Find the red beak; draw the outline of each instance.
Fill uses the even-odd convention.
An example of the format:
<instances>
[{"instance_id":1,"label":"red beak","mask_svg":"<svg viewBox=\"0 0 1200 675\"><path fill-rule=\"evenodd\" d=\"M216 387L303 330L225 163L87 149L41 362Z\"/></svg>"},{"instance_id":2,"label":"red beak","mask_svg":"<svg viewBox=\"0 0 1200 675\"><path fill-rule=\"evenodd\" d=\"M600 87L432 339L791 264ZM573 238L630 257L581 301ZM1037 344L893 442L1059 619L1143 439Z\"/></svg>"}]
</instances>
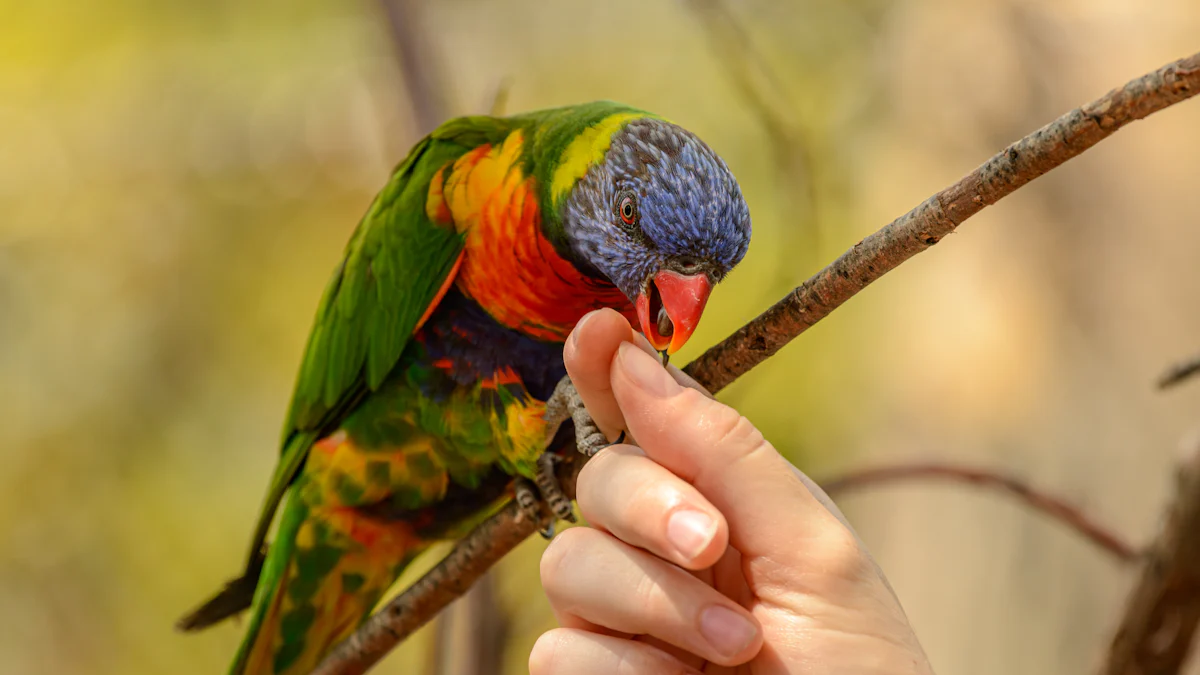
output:
<instances>
[{"instance_id":1,"label":"red beak","mask_svg":"<svg viewBox=\"0 0 1200 675\"><path fill-rule=\"evenodd\" d=\"M655 349L672 354L679 350L688 340L697 326L711 291L711 283L706 273L687 276L668 270L662 270L655 275L646 288L636 299L635 304L641 330Z\"/></svg>"}]
</instances>

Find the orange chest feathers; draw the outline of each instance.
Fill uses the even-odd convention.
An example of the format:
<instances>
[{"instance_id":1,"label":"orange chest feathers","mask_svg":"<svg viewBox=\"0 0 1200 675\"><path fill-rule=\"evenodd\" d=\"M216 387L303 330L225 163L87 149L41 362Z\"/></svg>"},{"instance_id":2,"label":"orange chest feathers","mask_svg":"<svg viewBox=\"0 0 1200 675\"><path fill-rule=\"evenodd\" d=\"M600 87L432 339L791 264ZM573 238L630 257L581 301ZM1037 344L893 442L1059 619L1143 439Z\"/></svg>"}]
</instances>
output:
<instances>
[{"instance_id":1,"label":"orange chest feathers","mask_svg":"<svg viewBox=\"0 0 1200 675\"><path fill-rule=\"evenodd\" d=\"M465 247L455 284L501 324L542 340L562 342L580 318L589 311L609 306L632 318L635 314L627 298L613 284L581 274L570 262L560 256L541 230L541 212L534 178L524 175L519 164L523 140L518 130L497 146L486 145L472 150L434 175L427 201L427 214L436 222L452 226L465 235Z\"/></svg>"}]
</instances>

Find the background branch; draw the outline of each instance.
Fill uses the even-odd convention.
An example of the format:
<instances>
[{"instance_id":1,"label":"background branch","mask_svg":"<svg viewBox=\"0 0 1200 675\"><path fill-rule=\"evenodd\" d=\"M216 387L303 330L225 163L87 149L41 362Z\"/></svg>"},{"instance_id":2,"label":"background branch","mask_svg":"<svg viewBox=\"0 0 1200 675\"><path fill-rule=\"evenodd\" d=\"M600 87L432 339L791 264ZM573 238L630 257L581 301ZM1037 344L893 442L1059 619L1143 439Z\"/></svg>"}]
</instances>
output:
<instances>
[{"instance_id":1,"label":"background branch","mask_svg":"<svg viewBox=\"0 0 1200 675\"><path fill-rule=\"evenodd\" d=\"M1077 507L1058 497L1040 490L1017 478L985 469L933 462L898 465L858 470L828 481L818 481L821 486L830 497L874 486L903 481L933 479L955 481L998 490L1011 495L1030 508L1062 524L1085 538L1120 561L1126 563L1134 562L1139 556L1138 551L1110 529L1086 515Z\"/></svg>"},{"instance_id":2,"label":"background branch","mask_svg":"<svg viewBox=\"0 0 1200 675\"><path fill-rule=\"evenodd\" d=\"M437 616L432 644L426 655L424 675L492 675L502 660L511 630L508 613L498 597L496 570L492 569L477 579L464 596L451 604Z\"/></svg>"},{"instance_id":3,"label":"background branch","mask_svg":"<svg viewBox=\"0 0 1200 675\"><path fill-rule=\"evenodd\" d=\"M717 64L724 72L727 80L743 101L771 141L770 147L777 170L775 180L783 197L783 206L789 211L783 220L791 220L792 226L783 228L779 251L790 264L780 264L780 273L789 286L797 255L813 256L816 264L821 244L817 205L818 192L811 143L804 125L799 122L796 109L787 96L787 89L763 56L746 28L723 0L688 0L686 4L701 25Z\"/></svg>"},{"instance_id":4,"label":"background branch","mask_svg":"<svg viewBox=\"0 0 1200 675\"><path fill-rule=\"evenodd\" d=\"M951 187L945 189L859 243L775 305L688 365L685 371L715 393L770 356L886 272L939 241L970 216L1091 147L1125 125L1200 93L1200 54L1195 54L1134 80L1091 103L1070 112L1005 149ZM346 675L364 672L388 651L461 594L494 563L537 529L537 524L522 516L517 505L511 502L461 540L443 561L365 622L358 631L332 651L314 672L320 675ZM574 477L582 464L577 453L570 454L572 461L559 465L566 495L574 496Z\"/></svg>"},{"instance_id":5,"label":"background branch","mask_svg":"<svg viewBox=\"0 0 1200 675\"><path fill-rule=\"evenodd\" d=\"M1139 675L1176 673L1180 671L1189 652L1200 617L1200 443L1196 443L1191 455L1181 464L1178 473L1175 499L1169 507L1162 530L1148 552L1139 582L1130 596L1127 608L1111 645L1106 662L1100 671L1105 675Z\"/></svg>"},{"instance_id":6,"label":"background branch","mask_svg":"<svg viewBox=\"0 0 1200 675\"><path fill-rule=\"evenodd\" d=\"M1174 365L1165 373L1159 378L1158 387L1162 390L1177 385L1196 374L1200 373L1200 355L1197 355L1188 360L1180 362Z\"/></svg>"},{"instance_id":7,"label":"background branch","mask_svg":"<svg viewBox=\"0 0 1200 675\"><path fill-rule=\"evenodd\" d=\"M440 71L435 51L425 35L419 0L380 0L382 9L386 17L394 48L412 110L417 138L421 137L430 132L449 117L450 110L439 77Z\"/></svg>"}]
</instances>

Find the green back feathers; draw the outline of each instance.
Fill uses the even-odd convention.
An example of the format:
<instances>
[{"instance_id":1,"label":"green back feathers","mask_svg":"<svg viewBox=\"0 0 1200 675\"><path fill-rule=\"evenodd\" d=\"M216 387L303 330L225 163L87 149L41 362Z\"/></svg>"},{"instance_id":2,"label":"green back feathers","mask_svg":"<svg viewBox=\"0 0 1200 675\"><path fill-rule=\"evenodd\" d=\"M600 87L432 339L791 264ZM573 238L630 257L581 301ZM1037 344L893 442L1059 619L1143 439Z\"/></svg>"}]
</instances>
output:
<instances>
[{"instance_id":1,"label":"green back feathers","mask_svg":"<svg viewBox=\"0 0 1200 675\"><path fill-rule=\"evenodd\" d=\"M333 430L363 397L378 388L398 360L419 321L452 271L464 244L460 233L430 222L425 209L429 185L436 171L475 147L503 139L513 128L502 120L484 117L450 120L416 145L375 199L352 236L322 296L303 357L282 436L282 456L273 475L251 545L250 562L255 563L280 500L304 462L311 444Z\"/></svg>"},{"instance_id":2,"label":"green back feathers","mask_svg":"<svg viewBox=\"0 0 1200 675\"><path fill-rule=\"evenodd\" d=\"M558 208L562 199L591 166L602 160L614 133L631 120L654 115L617 103L601 101L498 118L473 115L449 120L415 146L374 201L345 248L345 254L325 288L301 364L282 437L282 454L264 501L250 551L250 563L256 563L265 537L280 501L316 440L337 428L343 418L369 393L377 389L398 361L417 324L451 272L464 244L461 234L429 221L425 206L433 174L475 147L502 142L515 129L524 132L523 172L536 178L546 236L558 246L566 246Z\"/></svg>"},{"instance_id":3,"label":"green back feathers","mask_svg":"<svg viewBox=\"0 0 1200 675\"><path fill-rule=\"evenodd\" d=\"M425 211L429 184L435 172L469 150L484 144L497 144L518 128L526 133L525 173L535 177L543 205L558 203L588 168L602 159L613 134L629 121L652 115L613 102L596 102L502 118L474 116L449 120L416 145L371 206L347 246L345 256L326 287L305 352L283 439L298 431L318 430L335 421L328 416L356 398L348 395L377 388L396 363L415 326L442 285L463 246L460 234L430 222Z\"/></svg>"},{"instance_id":4,"label":"green back feathers","mask_svg":"<svg viewBox=\"0 0 1200 675\"><path fill-rule=\"evenodd\" d=\"M436 171L479 145L501 141L512 129L500 121L482 116L450 120L415 146L370 207L347 246L343 262L336 269L323 295L304 356L284 433L285 439L296 431L331 429L364 391L377 389L396 363L417 324L444 283L462 249L462 236L452 229L433 224L425 213L429 185Z\"/></svg>"}]
</instances>

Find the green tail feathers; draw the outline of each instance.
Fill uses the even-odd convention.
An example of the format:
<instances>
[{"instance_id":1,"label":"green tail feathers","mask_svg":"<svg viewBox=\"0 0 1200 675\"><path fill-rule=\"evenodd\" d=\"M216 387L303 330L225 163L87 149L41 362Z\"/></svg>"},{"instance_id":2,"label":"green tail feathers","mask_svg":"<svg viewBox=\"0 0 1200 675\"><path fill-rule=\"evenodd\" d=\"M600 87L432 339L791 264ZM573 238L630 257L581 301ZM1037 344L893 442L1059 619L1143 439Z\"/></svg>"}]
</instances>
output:
<instances>
[{"instance_id":1,"label":"green tail feathers","mask_svg":"<svg viewBox=\"0 0 1200 675\"><path fill-rule=\"evenodd\" d=\"M298 675L312 671L329 651L362 623L409 562L427 546L415 537L406 523L383 523L344 508L307 506L299 495L306 481L302 477L287 497L278 534L264 563L248 629L230 671L231 675Z\"/></svg>"},{"instance_id":2,"label":"green tail feathers","mask_svg":"<svg viewBox=\"0 0 1200 675\"><path fill-rule=\"evenodd\" d=\"M227 583L218 594L179 620L175 625L178 630L186 632L200 631L250 608L256 587L261 573L264 557L261 556L252 561L244 575Z\"/></svg>"}]
</instances>

